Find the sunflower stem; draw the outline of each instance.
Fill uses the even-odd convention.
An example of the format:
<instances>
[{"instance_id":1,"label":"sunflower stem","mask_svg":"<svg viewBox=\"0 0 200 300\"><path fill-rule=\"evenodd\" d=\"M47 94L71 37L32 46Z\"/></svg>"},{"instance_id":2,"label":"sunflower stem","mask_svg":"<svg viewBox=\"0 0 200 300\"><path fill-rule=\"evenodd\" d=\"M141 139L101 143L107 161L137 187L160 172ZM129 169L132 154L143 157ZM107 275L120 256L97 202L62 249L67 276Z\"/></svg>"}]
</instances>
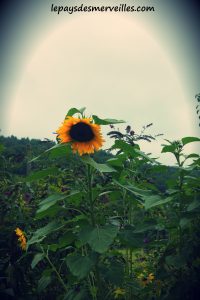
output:
<instances>
[{"instance_id":1,"label":"sunflower stem","mask_svg":"<svg viewBox=\"0 0 200 300\"><path fill-rule=\"evenodd\" d=\"M88 190L88 194L90 209L90 213L92 226L96 227L96 223L94 209L94 201L93 196L92 183L93 179L92 172L92 167L89 165L87 165L87 174ZM95 269L94 267L95 272L94 272L96 280L97 288L97 295L99 295L100 296L96 298L102 299L102 287L100 275L99 271L98 260L97 261L95 265Z\"/></svg>"},{"instance_id":2,"label":"sunflower stem","mask_svg":"<svg viewBox=\"0 0 200 300\"><path fill-rule=\"evenodd\" d=\"M40 247L45 257L52 269L55 273L57 276L58 281L59 281L66 293L68 290L68 289L60 275L59 271L57 270L55 266L50 259L48 253L48 250L47 252L47 253L46 253L41 245L40 246Z\"/></svg>"},{"instance_id":3,"label":"sunflower stem","mask_svg":"<svg viewBox=\"0 0 200 300\"><path fill-rule=\"evenodd\" d=\"M93 226L95 226L95 222L94 209L93 194L92 189L92 173L91 166L89 165L87 165L87 169L88 183L88 194L89 200L90 210L91 222Z\"/></svg>"}]
</instances>

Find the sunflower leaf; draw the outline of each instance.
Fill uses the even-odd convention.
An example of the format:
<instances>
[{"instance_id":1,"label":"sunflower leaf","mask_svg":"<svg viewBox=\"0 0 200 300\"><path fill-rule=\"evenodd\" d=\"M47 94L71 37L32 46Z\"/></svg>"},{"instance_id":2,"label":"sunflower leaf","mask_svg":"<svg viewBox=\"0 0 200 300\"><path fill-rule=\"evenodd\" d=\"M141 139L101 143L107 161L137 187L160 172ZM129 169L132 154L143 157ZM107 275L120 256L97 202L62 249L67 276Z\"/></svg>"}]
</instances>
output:
<instances>
[{"instance_id":1,"label":"sunflower leaf","mask_svg":"<svg viewBox=\"0 0 200 300\"><path fill-rule=\"evenodd\" d=\"M82 279L88 275L93 266L93 262L90 258L86 256L82 256L78 254L70 254L72 255L68 255L68 256L66 259L67 264L72 274L80 279Z\"/></svg>"},{"instance_id":2,"label":"sunflower leaf","mask_svg":"<svg viewBox=\"0 0 200 300\"><path fill-rule=\"evenodd\" d=\"M115 142L111 148L112 149L119 149L123 151L123 153L125 153L132 156L133 157L134 157L138 156L138 152L137 154L135 150L136 149L140 150L139 145L135 144L134 147L131 145L122 140L115 140Z\"/></svg>"},{"instance_id":3,"label":"sunflower leaf","mask_svg":"<svg viewBox=\"0 0 200 300\"><path fill-rule=\"evenodd\" d=\"M71 108L67 113L65 118L69 116L73 116L74 114L79 113L82 115L86 108L84 107L79 109L75 108Z\"/></svg>"},{"instance_id":4,"label":"sunflower leaf","mask_svg":"<svg viewBox=\"0 0 200 300\"><path fill-rule=\"evenodd\" d=\"M92 115L93 121L94 119L95 124L102 125L108 125L112 124L125 123L125 122L124 120L108 119L101 119L95 115Z\"/></svg>"},{"instance_id":5,"label":"sunflower leaf","mask_svg":"<svg viewBox=\"0 0 200 300\"><path fill-rule=\"evenodd\" d=\"M115 169L111 167L106 164L99 163L95 162L92 158L88 156L84 156L83 158L82 156L82 159L86 164L90 165L100 172L103 173L110 172L108 173L112 172L116 172L116 170Z\"/></svg>"},{"instance_id":6,"label":"sunflower leaf","mask_svg":"<svg viewBox=\"0 0 200 300\"><path fill-rule=\"evenodd\" d=\"M27 245L29 246L33 244L37 243L43 240L46 236L55 231L56 231L62 227L64 226L60 223L55 221L53 221L47 224L47 225L40 228L35 231L32 236L30 240L28 240Z\"/></svg>"},{"instance_id":7,"label":"sunflower leaf","mask_svg":"<svg viewBox=\"0 0 200 300\"><path fill-rule=\"evenodd\" d=\"M185 145L192 142L199 142L200 140L200 138L196 137L185 137L181 139L181 140L183 144L184 145Z\"/></svg>"},{"instance_id":8,"label":"sunflower leaf","mask_svg":"<svg viewBox=\"0 0 200 300\"><path fill-rule=\"evenodd\" d=\"M159 162L157 162L155 158L151 158L148 154L146 154L142 151L141 151L138 149L134 149L137 154L148 161L149 161L155 164L159 164Z\"/></svg>"},{"instance_id":9,"label":"sunflower leaf","mask_svg":"<svg viewBox=\"0 0 200 300\"><path fill-rule=\"evenodd\" d=\"M57 144L43 152L43 153L29 161L29 163L33 162L44 156L48 154L50 159L53 159L59 157L65 156L70 157L68 156L72 154L71 148L69 143L65 143L61 144Z\"/></svg>"},{"instance_id":10,"label":"sunflower leaf","mask_svg":"<svg viewBox=\"0 0 200 300\"><path fill-rule=\"evenodd\" d=\"M176 146L171 144L172 145L163 145L163 147L161 153L165 153L169 152L174 153L175 149L176 151Z\"/></svg>"},{"instance_id":11,"label":"sunflower leaf","mask_svg":"<svg viewBox=\"0 0 200 300\"><path fill-rule=\"evenodd\" d=\"M175 199L172 197L163 198L159 195L153 195L151 196L144 196L143 198L145 201L145 209L147 210L153 207L160 205L162 205L171 201Z\"/></svg>"},{"instance_id":12,"label":"sunflower leaf","mask_svg":"<svg viewBox=\"0 0 200 300\"><path fill-rule=\"evenodd\" d=\"M50 283L51 283L52 279L50 275L47 275L43 274L38 283L38 285L37 289L39 293L45 290Z\"/></svg>"},{"instance_id":13,"label":"sunflower leaf","mask_svg":"<svg viewBox=\"0 0 200 300\"><path fill-rule=\"evenodd\" d=\"M39 180L44 178L50 175L54 175L58 173L58 168L54 167L50 167L52 168L49 168L39 171L33 173L29 175L26 179L27 182L30 182Z\"/></svg>"},{"instance_id":14,"label":"sunflower leaf","mask_svg":"<svg viewBox=\"0 0 200 300\"><path fill-rule=\"evenodd\" d=\"M106 226L97 227L87 226L80 231L79 236L79 237L83 244L88 243L90 246L95 252L102 253L106 252L111 244L112 244L118 232L118 228L116 226L110 225L104 225Z\"/></svg>"},{"instance_id":15,"label":"sunflower leaf","mask_svg":"<svg viewBox=\"0 0 200 300\"><path fill-rule=\"evenodd\" d=\"M72 154L71 148L69 143L65 143L61 144L57 144L49 149L45 151L45 152L49 154L49 158L55 158L64 156L68 157L71 153Z\"/></svg>"},{"instance_id":16,"label":"sunflower leaf","mask_svg":"<svg viewBox=\"0 0 200 300\"><path fill-rule=\"evenodd\" d=\"M37 264L45 257L44 253L37 253L34 257L31 264L31 268L34 269Z\"/></svg>"}]
</instances>

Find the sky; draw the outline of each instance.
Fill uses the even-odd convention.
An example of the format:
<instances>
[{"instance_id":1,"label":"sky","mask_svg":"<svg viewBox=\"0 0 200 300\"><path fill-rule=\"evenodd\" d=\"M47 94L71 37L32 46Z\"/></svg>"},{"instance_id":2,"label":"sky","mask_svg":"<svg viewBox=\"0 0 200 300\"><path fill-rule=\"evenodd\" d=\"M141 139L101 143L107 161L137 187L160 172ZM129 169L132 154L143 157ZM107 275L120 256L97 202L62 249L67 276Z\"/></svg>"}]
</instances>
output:
<instances>
[{"instance_id":1,"label":"sky","mask_svg":"<svg viewBox=\"0 0 200 300\"><path fill-rule=\"evenodd\" d=\"M161 157L160 161L171 164L173 162L169 155L160 155L163 138L170 139L179 139L185 136L199 136L198 120L195 114L195 95L200 92L199 84L200 80L199 55L200 37L198 30L200 23L199 7L195 1L177 0L130 0L125 1L111 0L88 1L56 0L52 1L46 0L23 0L15 1L7 0L1 11L1 21L0 36L1 40L0 57L1 70L0 81L1 120L0 122L1 134L8 136L12 134L21 137L56 139L53 133L58 128L69 108L86 106L88 115L95 114L102 118L113 118L125 120L136 132L140 132L142 126L152 122L151 134L163 133L164 137L151 144L144 143L141 146L144 151L154 153L154 156ZM122 3L128 5L154 6L155 12L131 13L86 13L82 12L72 14L51 12L51 5L82 5L118 5ZM199 151L195 142L187 151ZM105 136L109 128L102 129ZM109 140L106 145L110 144Z\"/></svg>"}]
</instances>

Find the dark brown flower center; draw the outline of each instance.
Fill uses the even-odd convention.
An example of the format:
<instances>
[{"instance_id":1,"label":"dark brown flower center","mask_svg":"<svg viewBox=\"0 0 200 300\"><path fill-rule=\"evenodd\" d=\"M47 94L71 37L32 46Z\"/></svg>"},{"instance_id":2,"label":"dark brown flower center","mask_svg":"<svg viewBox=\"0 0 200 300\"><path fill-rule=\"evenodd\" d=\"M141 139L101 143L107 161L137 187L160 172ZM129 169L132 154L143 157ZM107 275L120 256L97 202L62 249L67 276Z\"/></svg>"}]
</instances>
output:
<instances>
[{"instance_id":1,"label":"dark brown flower center","mask_svg":"<svg viewBox=\"0 0 200 300\"><path fill-rule=\"evenodd\" d=\"M91 141L94 137L94 134L91 128L91 126L83 122L80 122L72 126L69 132L70 135L73 140L80 142L87 142Z\"/></svg>"}]
</instances>

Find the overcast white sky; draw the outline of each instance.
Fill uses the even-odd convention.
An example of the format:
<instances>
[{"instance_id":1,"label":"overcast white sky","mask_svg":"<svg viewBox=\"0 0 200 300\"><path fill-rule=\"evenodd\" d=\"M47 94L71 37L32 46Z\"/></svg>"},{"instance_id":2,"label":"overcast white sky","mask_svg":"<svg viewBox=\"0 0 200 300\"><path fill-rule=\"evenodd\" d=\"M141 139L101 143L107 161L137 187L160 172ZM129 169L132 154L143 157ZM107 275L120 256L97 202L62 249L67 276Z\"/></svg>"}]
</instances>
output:
<instances>
[{"instance_id":1,"label":"overcast white sky","mask_svg":"<svg viewBox=\"0 0 200 300\"><path fill-rule=\"evenodd\" d=\"M163 29L166 39L162 36L162 28L156 28L162 21L161 15L167 17L161 6L156 6L160 10L153 15L138 16L134 18L129 15L117 14L82 14L71 16L53 16L44 12L43 22L46 26L42 33L38 34L38 27L42 22L33 25L24 35L20 49L17 43L15 59L16 68L13 73L10 65L10 73L14 83L4 80L4 87L11 83L10 92L5 93L8 99L4 115L3 134L8 135L13 134L20 137L47 138L54 139L53 132L57 129L69 108L86 106L88 114L95 114L103 118L107 117L123 119L137 131L145 124L154 122L151 133L164 133L166 139L177 139L186 136L192 136L199 135L195 120L195 106L194 97L198 90L194 90L196 80L192 79L197 70L188 69L188 60L192 53L187 56L185 50L177 49L178 45L183 46L185 40L185 47L191 50L186 41L187 36L178 36L178 27L177 34L172 32L170 41L169 34L171 27ZM157 143L145 144L143 149L148 152L153 152L156 156L160 156L160 146L162 139ZM163 162L172 163L168 155L162 157ZM179 63L185 59L185 65ZM21 64L16 58L21 58ZM151 0L151 4L158 2ZM192 150L196 150L194 145Z\"/></svg>"}]
</instances>

